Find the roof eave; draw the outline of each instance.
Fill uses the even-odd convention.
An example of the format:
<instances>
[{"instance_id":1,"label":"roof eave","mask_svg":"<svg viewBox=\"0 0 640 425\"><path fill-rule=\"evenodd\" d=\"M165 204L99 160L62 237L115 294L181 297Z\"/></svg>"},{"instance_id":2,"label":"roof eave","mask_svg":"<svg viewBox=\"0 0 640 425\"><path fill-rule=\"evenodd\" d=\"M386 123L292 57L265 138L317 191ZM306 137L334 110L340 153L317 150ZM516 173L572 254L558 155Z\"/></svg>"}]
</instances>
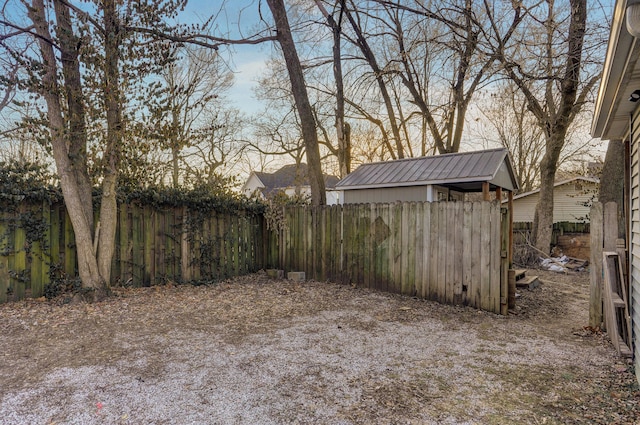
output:
<instances>
[{"instance_id":1,"label":"roof eave","mask_svg":"<svg viewBox=\"0 0 640 425\"><path fill-rule=\"evenodd\" d=\"M415 186L421 186L456 183L480 182L491 181L494 176L475 176L471 178L451 179L404 182L391 182L376 184L352 185L344 186L336 185L336 189L343 190L377 189L378 188L406 187Z\"/></svg>"},{"instance_id":2,"label":"roof eave","mask_svg":"<svg viewBox=\"0 0 640 425\"><path fill-rule=\"evenodd\" d=\"M594 177L580 176L568 179L554 183L554 188L570 183L577 180L581 180L589 182L596 184L599 184L599 179ZM531 191L522 193L514 196L514 200L519 199L538 193L540 191L540 187Z\"/></svg>"},{"instance_id":3,"label":"roof eave","mask_svg":"<svg viewBox=\"0 0 640 425\"><path fill-rule=\"evenodd\" d=\"M591 128L591 136L608 140L624 138L627 126L624 118L628 114L629 104L621 108L621 102L626 102L628 97L624 94L628 86L625 76L629 67L633 67L635 61L630 61L630 56L637 48L635 38L628 33L625 24L625 16L628 0L618 0L615 5L606 56L601 81L595 106L595 110Z\"/></svg>"}]
</instances>

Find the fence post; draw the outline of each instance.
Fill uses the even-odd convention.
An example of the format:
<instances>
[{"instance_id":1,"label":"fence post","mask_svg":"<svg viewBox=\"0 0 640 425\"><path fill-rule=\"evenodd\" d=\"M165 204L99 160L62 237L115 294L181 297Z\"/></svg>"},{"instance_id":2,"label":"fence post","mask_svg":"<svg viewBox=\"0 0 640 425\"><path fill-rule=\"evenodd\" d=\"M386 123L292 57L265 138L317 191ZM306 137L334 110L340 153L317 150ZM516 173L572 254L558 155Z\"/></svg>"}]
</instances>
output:
<instances>
[{"instance_id":1,"label":"fence post","mask_svg":"<svg viewBox=\"0 0 640 425\"><path fill-rule=\"evenodd\" d=\"M502 207L501 210L501 232L500 269L500 314L507 315L509 306L510 291L509 280L509 240L510 242L509 232L510 212L508 208Z\"/></svg>"},{"instance_id":2,"label":"fence post","mask_svg":"<svg viewBox=\"0 0 640 425\"><path fill-rule=\"evenodd\" d=\"M182 210L181 242L180 248L181 266L181 270L182 274L181 278L183 282L187 282L191 280L191 271L189 243L189 238L190 234L189 230L188 213L187 207L183 207ZM146 251L146 247L150 244L145 240L145 253ZM144 235L148 236L147 231ZM147 220L145 216L145 225Z\"/></svg>"},{"instance_id":3,"label":"fence post","mask_svg":"<svg viewBox=\"0 0 640 425\"><path fill-rule=\"evenodd\" d=\"M602 203L598 202L594 202L591 208L590 215L591 228L590 229L590 251L591 255L590 264L590 296L589 319L589 325L594 328L601 327L602 321L602 262L603 240L603 212Z\"/></svg>"},{"instance_id":4,"label":"fence post","mask_svg":"<svg viewBox=\"0 0 640 425\"><path fill-rule=\"evenodd\" d=\"M13 288L15 300L23 299L26 296L31 297L30 283L26 279L27 260L25 247L26 241L26 233L24 228L24 224L20 221L20 225L15 228L14 235L14 258L13 271L17 274L12 279L14 282ZM22 204L19 208L19 216L23 215L26 211L25 206ZM29 285L28 290L27 289L27 284Z\"/></svg>"},{"instance_id":5,"label":"fence post","mask_svg":"<svg viewBox=\"0 0 640 425\"><path fill-rule=\"evenodd\" d=\"M9 264L7 255L0 255L0 303L3 303L7 301L7 292L9 288ZM9 228L4 225L6 217L4 212L0 211L0 244L5 248L8 243L8 235L7 233Z\"/></svg>"}]
</instances>

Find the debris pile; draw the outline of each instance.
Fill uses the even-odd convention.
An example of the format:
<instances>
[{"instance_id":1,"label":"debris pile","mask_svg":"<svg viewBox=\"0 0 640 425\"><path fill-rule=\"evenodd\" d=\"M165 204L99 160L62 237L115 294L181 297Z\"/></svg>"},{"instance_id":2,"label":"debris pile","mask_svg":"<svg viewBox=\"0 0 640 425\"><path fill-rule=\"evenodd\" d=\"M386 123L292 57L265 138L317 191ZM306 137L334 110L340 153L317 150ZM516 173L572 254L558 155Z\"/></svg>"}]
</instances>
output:
<instances>
[{"instance_id":1,"label":"debris pile","mask_svg":"<svg viewBox=\"0 0 640 425\"><path fill-rule=\"evenodd\" d=\"M565 254L559 257L540 258L540 264L543 269L556 272L560 272L565 273L568 271L581 271L586 270L589 263L588 260L585 260L566 256Z\"/></svg>"}]
</instances>

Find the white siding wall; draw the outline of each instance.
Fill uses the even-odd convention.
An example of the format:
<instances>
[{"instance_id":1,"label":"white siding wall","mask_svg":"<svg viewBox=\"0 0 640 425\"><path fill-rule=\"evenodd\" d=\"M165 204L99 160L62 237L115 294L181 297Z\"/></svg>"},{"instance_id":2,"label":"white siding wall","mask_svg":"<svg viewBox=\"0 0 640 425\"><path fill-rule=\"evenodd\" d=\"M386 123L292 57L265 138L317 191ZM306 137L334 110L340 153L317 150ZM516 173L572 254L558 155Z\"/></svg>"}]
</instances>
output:
<instances>
[{"instance_id":1,"label":"white siding wall","mask_svg":"<svg viewBox=\"0 0 640 425\"><path fill-rule=\"evenodd\" d=\"M631 311L633 339L635 347L635 369L638 380L640 381L640 152L639 148L640 138L640 121L638 110L635 111L633 122L633 130L631 138L630 179L630 201L631 205L630 222L630 252L629 256L630 266L630 289Z\"/></svg>"},{"instance_id":2,"label":"white siding wall","mask_svg":"<svg viewBox=\"0 0 640 425\"><path fill-rule=\"evenodd\" d=\"M257 193L257 194L261 196L259 189L264 188L264 186L260 180L256 175L252 173L247 181L244 186L243 189L245 196L250 197Z\"/></svg>"},{"instance_id":3,"label":"white siding wall","mask_svg":"<svg viewBox=\"0 0 640 425\"><path fill-rule=\"evenodd\" d=\"M326 205L335 205L340 203L340 195L339 191L331 190L326 190ZM304 198L311 199L311 190L310 186L300 186L300 195ZM296 188L292 187L285 188L285 193L289 196L296 196Z\"/></svg>"},{"instance_id":4,"label":"white siding wall","mask_svg":"<svg viewBox=\"0 0 640 425\"><path fill-rule=\"evenodd\" d=\"M554 196L554 222L584 222L586 217L588 217L590 207L584 206L583 203L590 200L596 189L595 183L579 180L555 187ZM514 208L514 222L532 222L539 195L537 192L528 196L514 200L513 204ZM582 190L576 190L575 183L579 183L582 187Z\"/></svg>"},{"instance_id":5,"label":"white siding wall","mask_svg":"<svg viewBox=\"0 0 640 425\"><path fill-rule=\"evenodd\" d=\"M535 209L538 199L538 193L535 193L528 196L518 199L514 199L513 204L513 222L533 222Z\"/></svg>"}]
</instances>

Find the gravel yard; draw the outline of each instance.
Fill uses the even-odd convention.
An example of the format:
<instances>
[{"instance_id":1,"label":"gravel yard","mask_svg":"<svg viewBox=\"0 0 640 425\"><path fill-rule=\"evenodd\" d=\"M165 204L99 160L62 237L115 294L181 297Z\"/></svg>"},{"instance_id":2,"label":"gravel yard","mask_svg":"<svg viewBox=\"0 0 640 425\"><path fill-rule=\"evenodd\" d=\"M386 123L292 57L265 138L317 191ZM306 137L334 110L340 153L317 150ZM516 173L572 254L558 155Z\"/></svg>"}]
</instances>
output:
<instances>
[{"instance_id":1,"label":"gravel yard","mask_svg":"<svg viewBox=\"0 0 640 425\"><path fill-rule=\"evenodd\" d=\"M588 272L566 275L538 271L543 283L538 289L521 291L516 314L503 317L488 313L330 283L274 281L260 273L212 285L118 289L112 298L97 304L65 304L65 299L24 301L0 305L0 424L479 424L570 424L575 423L640 424L640 392L628 363L619 358L604 335L584 327L588 322Z\"/></svg>"}]
</instances>

